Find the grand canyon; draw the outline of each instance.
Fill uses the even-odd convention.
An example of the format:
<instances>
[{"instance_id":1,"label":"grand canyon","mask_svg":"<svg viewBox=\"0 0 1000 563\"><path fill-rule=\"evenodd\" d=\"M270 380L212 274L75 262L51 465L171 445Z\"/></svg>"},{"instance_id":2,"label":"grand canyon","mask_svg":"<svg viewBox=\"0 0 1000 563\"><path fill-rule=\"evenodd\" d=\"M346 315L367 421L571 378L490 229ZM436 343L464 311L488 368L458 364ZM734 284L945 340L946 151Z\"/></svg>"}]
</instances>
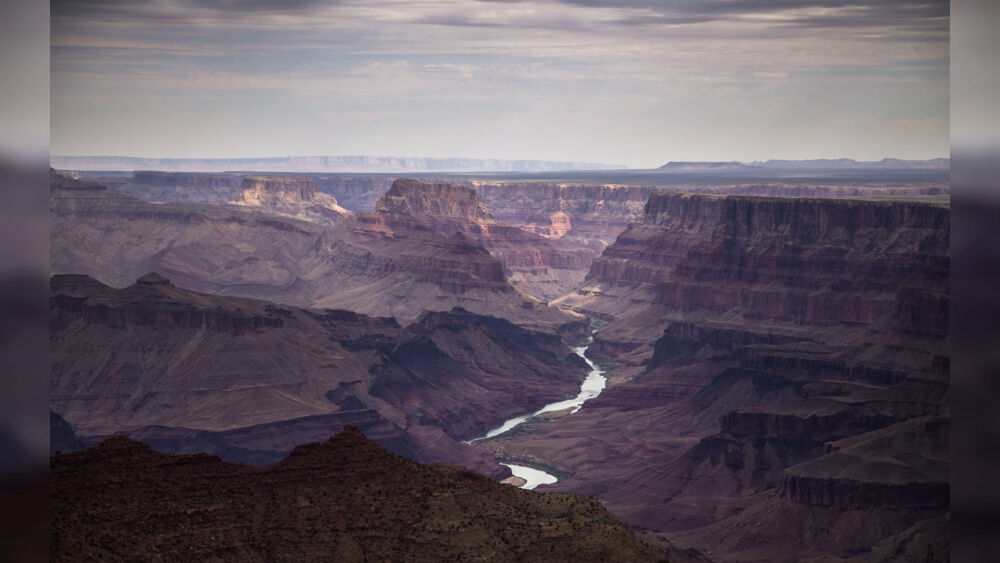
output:
<instances>
[{"instance_id":1,"label":"grand canyon","mask_svg":"<svg viewBox=\"0 0 1000 563\"><path fill-rule=\"evenodd\" d=\"M552 558L741 561L947 559L949 535L949 211L946 163L867 166L728 169L688 164L639 173L577 172L557 181L534 174L437 174L410 178L379 174L51 170L51 277L50 283L52 464L57 559L129 556L128 535L141 533L162 557L316 557L320 553L431 560L475 551L488 559ZM114 531L89 529L81 511L99 506ZM259 511L271 512L293 536L250 522ZM172 525L196 531L181 545L168 540ZM404 537L388 525L409 519L422 524ZM261 486L281 492L268 500L238 491ZM357 502L377 512L362 522L351 515ZM319 523L294 507L322 511ZM361 501L350 487L374 487ZM157 529L138 527L156 513Z\"/></svg>"},{"instance_id":2,"label":"grand canyon","mask_svg":"<svg viewBox=\"0 0 1000 563\"><path fill-rule=\"evenodd\" d=\"M12 325L30 308L48 325L45 372L48 437L31 450L47 471L49 561L390 561L945 562L952 549L952 397L952 225L951 107L951 6L945 1L846 2L582 0L54 1L48 7L47 157L34 193L45 221L15 217L8 232L48 232L35 308L10 304ZM993 246L978 219L975 242L954 254L985 254ZM31 432L0 430L0 443L17 443ZM956 452L976 433L956 432ZM44 541L14 531L20 545ZM12 210L32 204L7 197ZM955 478L972 492L979 481Z\"/></svg>"}]
</instances>

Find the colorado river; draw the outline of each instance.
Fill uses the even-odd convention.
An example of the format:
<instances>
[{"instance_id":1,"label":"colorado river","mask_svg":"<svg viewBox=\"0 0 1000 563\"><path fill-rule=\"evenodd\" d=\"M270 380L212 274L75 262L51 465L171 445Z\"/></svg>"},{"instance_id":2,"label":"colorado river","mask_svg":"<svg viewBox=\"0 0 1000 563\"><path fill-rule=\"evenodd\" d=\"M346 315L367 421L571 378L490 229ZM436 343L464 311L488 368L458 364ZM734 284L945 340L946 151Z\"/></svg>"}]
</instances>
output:
<instances>
[{"instance_id":1,"label":"colorado river","mask_svg":"<svg viewBox=\"0 0 1000 563\"><path fill-rule=\"evenodd\" d=\"M510 431L529 420L541 414L571 409L569 414L573 414L580 410L586 401L600 395L606 384L606 378L603 370L596 365L585 355L588 344L593 340L589 337L587 342L582 346L574 347L573 351L585 361L590 368L589 373L581 385L580 392L574 398L548 404L535 412L510 419L482 436L468 441L469 445L481 440L495 437ZM554 476L538 469L512 464L502 463L510 468L515 476L523 478L527 482L520 488L533 489L539 485L555 483L558 479Z\"/></svg>"}]
</instances>

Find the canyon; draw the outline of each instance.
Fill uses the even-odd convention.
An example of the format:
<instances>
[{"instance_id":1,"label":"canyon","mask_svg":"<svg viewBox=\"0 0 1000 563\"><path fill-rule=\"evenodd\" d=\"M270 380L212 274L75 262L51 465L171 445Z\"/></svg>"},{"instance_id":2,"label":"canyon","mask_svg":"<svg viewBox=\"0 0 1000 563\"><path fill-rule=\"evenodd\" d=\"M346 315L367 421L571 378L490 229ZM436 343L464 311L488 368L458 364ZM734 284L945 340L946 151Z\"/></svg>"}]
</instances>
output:
<instances>
[{"instance_id":1,"label":"canyon","mask_svg":"<svg viewBox=\"0 0 1000 563\"><path fill-rule=\"evenodd\" d=\"M231 461L274 464L298 443L321 440L353 423L376 442L413 460L455 462L497 478L510 474L497 460L558 475L558 482L536 488L594 497L649 541L703 552L714 560L761 561L840 559L947 558L949 517L950 215L947 185L918 163L897 174L881 165L815 162L815 169L848 168L835 180L754 176L761 169L786 170L781 161L763 166L669 166L654 183L651 175L550 178L444 175L405 179L385 175L92 173L52 174L53 274L87 274L53 277L53 428L68 451L121 432L167 452L211 452ZM464 445L497 425L576 395L588 367L567 345L579 346L596 329L586 353L607 377L605 389L582 407L530 417L514 430ZM125 388L157 389L153 396L120 393ZM858 180L856 168L879 169L871 179Z\"/></svg>"},{"instance_id":2,"label":"canyon","mask_svg":"<svg viewBox=\"0 0 1000 563\"><path fill-rule=\"evenodd\" d=\"M723 560L795 560L803 557L856 555L884 542L940 554L947 549L948 431L949 208L943 203L870 199L800 199L660 193L651 195L643 214L594 263L582 288L555 301L602 322L588 353L609 369L609 388L578 413L560 419L530 422L521 434L497 439L487 447L502 457L536 462L566 475L551 489L595 496L636 528L654 532Z\"/></svg>"},{"instance_id":3,"label":"canyon","mask_svg":"<svg viewBox=\"0 0 1000 563\"><path fill-rule=\"evenodd\" d=\"M536 329L582 335L586 328L586 319L580 315L556 309L510 285L505 277L504 266L482 246L458 232L446 237L421 226L418 216L409 221L383 210L355 217L340 215L335 225L325 225L241 205L220 205L148 202L108 190L100 184L87 183L83 187L67 188L56 180L50 196L52 273L84 273L111 285L122 287L148 272L160 272L182 287L214 293L253 296L293 305L348 309L375 316L392 316L403 322L413 321L425 310L445 311L457 306L470 311L502 317Z\"/></svg>"},{"instance_id":4,"label":"canyon","mask_svg":"<svg viewBox=\"0 0 1000 563\"><path fill-rule=\"evenodd\" d=\"M360 426L373 440L399 454L425 461L452 461L501 477L508 472L482 451L460 443L512 415L573 394L586 374L586 364L554 335L532 332L497 318L476 315L457 308L447 312L427 312L406 327L389 318L377 318L340 310L295 308L247 298L209 295L179 288L158 274L147 274L128 287L116 290L82 274L52 277L50 407L63 422L59 435L73 445L72 434L87 443L121 432L170 452L211 452L233 462L270 463L284 456L298 443L325 439L348 423Z\"/></svg>"}]
</instances>

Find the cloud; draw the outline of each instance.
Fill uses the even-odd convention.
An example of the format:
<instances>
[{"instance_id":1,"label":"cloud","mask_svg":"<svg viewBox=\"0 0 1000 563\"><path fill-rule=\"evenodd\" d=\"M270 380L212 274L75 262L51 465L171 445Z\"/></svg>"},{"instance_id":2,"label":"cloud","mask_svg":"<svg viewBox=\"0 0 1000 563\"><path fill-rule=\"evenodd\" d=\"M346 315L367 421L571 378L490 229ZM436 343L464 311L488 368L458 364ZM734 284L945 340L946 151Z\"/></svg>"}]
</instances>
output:
<instances>
[{"instance_id":1,"label":"cloud","mask_svg":"<svg viewBox=\"0 0 1000 563\"><path fill-rule=\"evenodd\" d=\"M720 21L740 21L791 26L840 28L877 27L899 27L923 30L947 31L950 8L950 0L636 0L554 0L561 3L580 7L618 9L623 15L617 22L624 25L686 25ZM483 3L531 3L526 0L479 0Z\"/></svg>"},{"instance_id":2,"label":"cloud","mask_svg":"<svg viewBox=\"0 0 1000 563\"><path fill-rule=\"evenodd\" d=\"M51 17L54 22L72 22L87 20L106 22L180 24L195 22L204 19L233 18L238 21L259 16L301 15L306 16L314 15L332 6L338 5L340 1L322 0L51 0Z\"/></svg>"}]
</instances>

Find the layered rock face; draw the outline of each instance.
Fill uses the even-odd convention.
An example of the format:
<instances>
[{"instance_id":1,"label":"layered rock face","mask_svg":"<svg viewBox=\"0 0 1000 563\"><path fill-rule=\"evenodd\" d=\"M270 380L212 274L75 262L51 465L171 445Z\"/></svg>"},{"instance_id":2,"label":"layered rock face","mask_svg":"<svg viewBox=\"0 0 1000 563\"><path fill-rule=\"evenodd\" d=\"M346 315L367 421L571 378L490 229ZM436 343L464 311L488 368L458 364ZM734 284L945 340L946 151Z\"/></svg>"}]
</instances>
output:
<instances>
[{"instance_id":1,"label":"layered rock face","mask_svg":"<svg viewBox=\"0 0 1000 563\"><path fill-rule=\"evenodd\" d=\"M642 220L631 225L592 267L584 288L562 301L606 321L589 352L612 366L611 387L570 418L530 425L521 436L500 440L493 449L510 456L536 459L572 475L555 488L597 496L634 526L666 534L679 544L711 550L710 557L728 560L794 560L816 556L845 557L894 549L941 554L947 546L948 443L946 438L949 359L949 207L921 202L858 200L811 200L659 194L651 196Z\"/></svg>"},{"instance_id":2,"label":"layered rock face","mask_svg":"<svg viewBox=\"0 0 1000 563\"><path fill-rule=\"evenodd\" d=\"M765 196L806 198L946 196L949 192L948 186L934 183L917 183L902 185L861 184L845 185L830 184L742 183L736 177L731 184L709 185L679 184L665 177L663 183L655 185L603 184L569 184L563 183L472 180L471 184L499 221L551 238L570 240L587 246L599 254L621 234L631 222L642 216L646 201L653 192L678 193L696 192L709 194Z\"/></svg>"},{"instance_id":3,"label":"layered rock face","mask_svg":"<svg viewBox=\"0 0 1000 563\"><path fill-rule=\"evenodd\" d=\"M424 230L451 237L457 234L479 243L503 264L509 281L517 288L542 300L548 300L564 293L579 284L593 259L593 253L587 248L568 242L548 239L512 226L498 224L487 207L472 188L463 185L400 179L377 201L375 213L360 218L362 222L389 232Z\"/></svg>"},{"instance_id":4,"label":"layered rock face","mask_svg":"<svg viewBox=\"0 0 1000 563\"><path fill-rule=\"evenodd\" d=\"M572 185L552 183L495 183L474 181L472 185L500 222L520 227L528 231L548 238L572 241L585 246L598 254L608 245L640 214L649 195L655 188L651 186L598 185Z\"/></svg>"},{"instance_id":5,"label":"layered rock face","mask_svg":"<svg viewBox=\"0 0 1000 563\"><path fill-rule=\"evenodd\" d=\"M424 229L405 229L395 234L346 217L333 227L234 206L166 203L154 204L104 190L55 190L51 193L51 261L53 273L82 273L121 287L150 271L162 272L183 287L215 293L254 296L290 304L349 309L370 315L393 316L405 323L414 320L425 310L448 310L458 305L470 311L503 317L525 325L551 331L567 326L576 331L584 329L579 317L547 306L513 288L504 278L504 266L479 245L462 236L446 237Z\"/></svg>"},{"instance_id":6,"label":"layered rock face","mask_svg":"<svg viewBox=\"0 0 1000 563\"><path fill-rule=\"evenodd\" d=\"M458 442L480 434L508 417L575 394L586 367L556 336L531 332L500 319L475 315L460 309L445 313L427 313L405 329L392 319L369 317L345 311L294 308L251 299L208 295L177 288L159 274L148 274L124 289L112 289L87 276L55 276L52 280L51 317L51 408L88 439L123 432L170 451L209 451L235 461L259 463L275 461L297 444L336 430L346 424L357 424L392 451L422 460L458 462L493 473L505 473L481 451Z\"/></svg>"},{"instance_id":7,"label":"layered rock face","mask_svg":"<svg viewBox=\"0 0 1000 563\"><path fill-rule=\"evenodd\" d=\"M610 320L624 319L616 338L633 340L620 347L654 339L671 320L714 318L720 322L782 325L785 332L804 327L809 337L825 327L870 326L889 317L906 299L926 300L914 306L937 309L935 321L940 321L940 306L933 305L948 288L948 206L904 201L792 199L655 194L649 199L642 219L631 225L593 265L584 286L558 303ZM635 316L660 316L651 323L634 323Z\"/></svg>"},{"instance_id":8,"label":"layered rock face","mask_svg":"<svg viewBox=\"0 0 1000 563\"><path fill-rule=\"evenodd\" d=\"M481 475L453 465L422 465L392 454L369 442L357 427L349 426L328 441L297 446L286 459L264 469L229 464L209 455L168 456L124 437L110 439L82 452L51 458L51 501L52 561L137 559L248 561L283 559L298 561L341 560L398 560L415 561L470 560L513 561L536 560L701 561L701 556L674 549L665 552L640 541L623 523L594 500L555 492L543 495L500 484Z\"/></svg>"},{"instance_id":9,"label":"layered rock face","mask_svg":"<svg viewBox=\"0 0 1000 563\"><path fill-rule=\"evenodd\" d=\"M335 198L319 191L310 177L246 176L231 203L252 208L258 208L266 213L293 217L325 225L334 225L342 219L351 215L350 211L340 206Z\"/></svg>"}]
</instances>

